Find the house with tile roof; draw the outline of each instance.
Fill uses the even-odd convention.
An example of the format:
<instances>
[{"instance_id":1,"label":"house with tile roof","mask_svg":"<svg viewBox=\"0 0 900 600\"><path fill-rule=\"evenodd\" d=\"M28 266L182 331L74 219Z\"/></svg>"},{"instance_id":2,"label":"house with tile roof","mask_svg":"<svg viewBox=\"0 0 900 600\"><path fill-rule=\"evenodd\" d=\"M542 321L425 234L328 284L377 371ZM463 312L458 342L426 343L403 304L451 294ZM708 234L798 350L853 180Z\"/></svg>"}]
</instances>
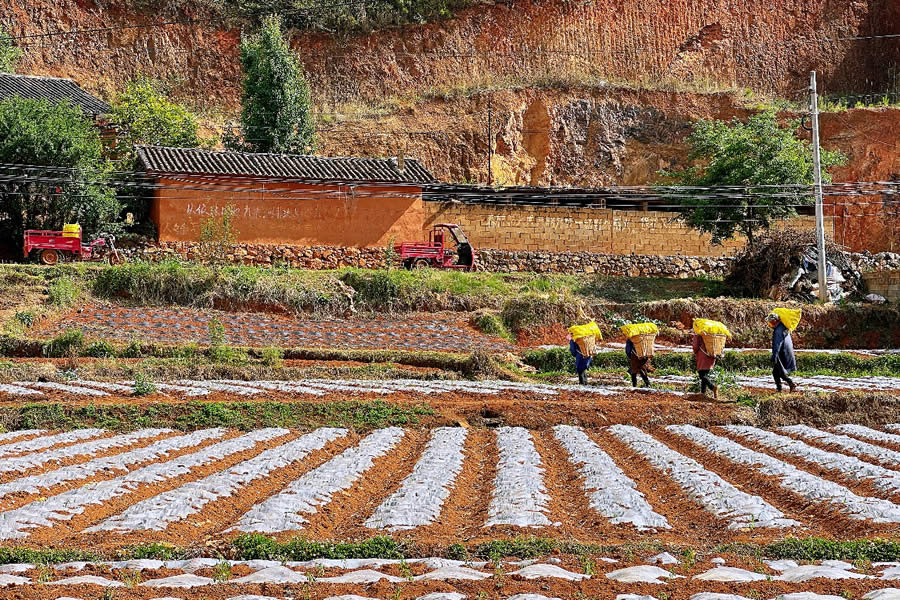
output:
<instances>
[{"instance_id":1,"label":"house with tile roof","mask_svg":"<svg viewBox=\"0 0 900 600\"><path fill-rule=\"evenodd\" d=\"M83 90L77 83L70 79L42 76L20 75L5 73L0 73L0 100L10 97L17 96L28 99L42 100L48 100L52 102L67 101L76 107L80 108L86 116L96 121L101 120L105 121L105 117L111 112L111 108L107 103Z\"/></svg>"},{"instance_id":2,"label":"house with tile roof","mask_svg":"<svg viewBox=\"0 0 900 600\"><path fill-rule=\"evenodd\" d=\"M150 215L156 225L160 242L198 241L204 223L230 212L237 242L303 246L383 247L392 238L399 240L420 239L424 225L423 186L437 181L418 160L410 158L365 158L251 153L151 146L136 146L137 169L145 177L153 191L150 200Z\"/></svg>"}]
</instances>

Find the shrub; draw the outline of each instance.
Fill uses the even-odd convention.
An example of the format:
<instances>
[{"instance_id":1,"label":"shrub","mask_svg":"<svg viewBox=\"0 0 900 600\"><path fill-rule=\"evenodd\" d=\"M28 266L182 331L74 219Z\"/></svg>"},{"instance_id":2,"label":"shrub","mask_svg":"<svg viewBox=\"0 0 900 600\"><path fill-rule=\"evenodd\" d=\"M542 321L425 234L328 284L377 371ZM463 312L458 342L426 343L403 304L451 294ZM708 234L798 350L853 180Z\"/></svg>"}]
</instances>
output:
<instances>
[{"instance_id":1,"label":"shrub","mask_svg":"<svg viewBox=\"0 0 900 600\"><path fill-rule=\"evenodd\" d=\"M225 341L225 330L224 326L219 319L214 317L209 322L208 326L209 342L211 347L220 346L224 345Z\"/></svg>"},{"instance_id":2,"label":"shrub","mask_svg":"<svg viewBox=\"0 0 900 600\"><path fill-rule=\"evenodd\" d=\"M84 337L83 332L79 329L68 329L43 345L43 355L52 358L61 358L79 354L84 345Z\"/></svg>"},{"instance_id":3,"label":"shrub","mask_svg":"<svg viewBox=\"0 0 900 600\"><path fill-rule=\"evenodd\" d=\"M242 364L249 361L249 357L246 351L226 345L218 345L209 347L208 355L211 361L227 364Z\"/></svg>"},{"instance_id":4,"label":"shrub","mask_svg":"<svg viewBox=\"0 0 900 600\"><path fill-rule=\"evenodd\" d=\"M154 383L142 372L135 373L135 379L133 387L133 394L136 396L144 396L156 393L157 389Z\"/></svg>"},{"instance_id":5,"label":"shrub","mask_svg":"<svg viewBox=\"0 0 900 600\"><path fill-rule=\"evenodd\" d=\"M115 356L115 350L111 343L104 340L91 343L82 353L86 356L98 358L111 358Z\"/></svg>"},{"instance_id":6,"label":"shrub","mask_svg":"<svg viewBox=\"0 0 900 600\"><path fill-rule=\"evenodd\" d=\"M37 315L36 311L32 310L24 310L20 311L17 311L14 316L14 319L21 324L26 328L30 328L34 325L37 320Z\"/></svg>"},{"instance_id":7,"label":"shrub","mask_svg":"<svg viewBox=\"0 0 900 600\"><path fill-rule=\"evenodd\" d=\"M360 305L372 310L393 308L401 297L401 286L399 282L405 276L409 276L407 272L364 271L350 270L342 276L341 280L356 291L355 301Z\"/></svg>"},{"instance_id":8,"label":"shrub","mask_svg":"<svg viewBox=\"0 0 900 600\"><path fill-rule=\"evenodd\" d=\"M277 347L268 347L261 350L261 360L266 366L275 367L281 367L283 362L284 354L283 350Z\"/></svg>"},{"instance_id":9,"label":"shrub","mask_svg":"<svg viewBox=\"0 0 900 600\"><path fill-rule=\"evenodd\" d=\"M135 340L131 340L128 345L119 355L123 358L140 358L143 354L142 345L139 341Z\"/></svg>"},{"instance_id":10,"label":"shrub","mask_svg":"<svg viewBox=\"0 0 900 600\"><path fill-rule=\"evenodd\" d=\"M70 279L62 277L53 281L48 288L48 302L54 306L63 307L71 306L80 294L80 288Z\"/></svg>"}]
</instances>

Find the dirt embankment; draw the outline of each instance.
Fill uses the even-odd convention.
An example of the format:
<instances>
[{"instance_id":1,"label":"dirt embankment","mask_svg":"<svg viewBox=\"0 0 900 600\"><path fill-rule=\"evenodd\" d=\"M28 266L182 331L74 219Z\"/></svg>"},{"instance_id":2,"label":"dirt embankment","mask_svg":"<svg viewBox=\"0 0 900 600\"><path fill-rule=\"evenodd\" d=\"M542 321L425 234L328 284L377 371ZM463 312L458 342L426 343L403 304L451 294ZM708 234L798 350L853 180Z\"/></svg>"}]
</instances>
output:
<instances>
[{"instance_id":1,"label":"dirt embankment","mask_svg":"<svg viewBox=\"0 0 900 600\"><path fill-rule=\"evenodd\" d=\"M296 32L292 43L306 67L319 109L325 113L319 136L322 154L388 156L402 152L420 158L441 181L488 181L488 139L492 140L494 184L573 185L646 184L660 168L684 165L686 150L682 141L697 118L728 118L746 114L742 97L733 94L638 91L614 85L622 80L650 87L704 89L740 88L799 99L805 94L809 69L817 69L822 92L883 92L895 83L900 41L894 39L839 41L835 39L895 32L900 26L900 4L887 0L827 5L807 0L793 7L767 0L754 0L726 9L710 0L687 3L600 0L592 3L524 2L475 6L446 21L347 36ZM176 94L198 105L233 111L239 98L238 28L224 28L192 7L149 14L117 0L96 2L6 0L0 22L15 36L50 30L92 30L83 34L24 39L21 72L71 77L108 99L130 79L142 73L166 81ZM866 110L822 115L823 146L844 151L848 165L836 171L835 181L888 180L900 176L896 142L898 110ZM900 219L885 219L880 203L863 205L865 198L838 198L833 209L835 238L854 248L897 250ZM193 24L137 28L155 19L166 21L198 18ZM388 99L392 108L373 117L373 108Z\"/></svg>"},{"instance_id":2,"label":"dirt embankment","mask_svg":"<svg viewBox=\"0 0 900 600\"><path fill-rule=\"evenodd\" d=\"M891 0L831 3L808 0L792 3L755 0L728 7L712 0L684 1L601 0L589 3L526 1L475 6L446 21L341 37L308 33L295 36L295 45L307 67L318 96L338 103L354 98L374 100L393 94L417 93L428 87L463 87L489 78L591 75L617 80L671 82L744 88L793 96L814 67L827 90L884 90L891 72L885 66L900 58L900 45L890 39L861 43L836 39L893 32L900 21L900 8ZM147 2L6 0L2 21L15 36L50 30L92 29L198 17L203 20L188 25L96 31L88 34L29 39L23 71L74 76L96 89L116 85L139 71L181 83L183 89L204 98L237 100L236 31L207 20L195 3L181 3L178 10Z\"/></svg>"}]
</instances>

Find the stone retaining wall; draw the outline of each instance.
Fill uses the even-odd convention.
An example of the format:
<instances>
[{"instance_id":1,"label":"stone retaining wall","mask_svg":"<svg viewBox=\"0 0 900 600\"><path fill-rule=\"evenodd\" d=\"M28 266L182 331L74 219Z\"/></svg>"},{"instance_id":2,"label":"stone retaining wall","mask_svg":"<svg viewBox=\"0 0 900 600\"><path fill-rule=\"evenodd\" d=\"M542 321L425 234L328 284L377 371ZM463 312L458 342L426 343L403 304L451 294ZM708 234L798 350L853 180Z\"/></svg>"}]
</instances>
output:
<instances>
[{"instance_id":1,"label":"stone retaining wall","mask_svg":"<svg viewBox=\"0 0 900 600\"><path fill-rule=\"evenodd\" d=\"M478 261L486 271L580 274L600 274L622 276L655 276L677 278L704 276L723 276L727 271L732 258L701 256L669 256L626 254L622 255L581 252L565 252L490 250L479 250ZM349 267L376 269L385 267L385 250L380 248L330 247L299 247L280 245L238 244L228 248L224 255L224 261L231 264L243 264L262 267L284 265L296 268L315 270ZM175 259L203 261L203 254L197 242L164 242L157 245L148 245L122 249L130 259L156 261ZM851 254L854 267L860 271L895 269L900 265L900 255L888 253L870 254Z\"/></svg>"}]
</instances>

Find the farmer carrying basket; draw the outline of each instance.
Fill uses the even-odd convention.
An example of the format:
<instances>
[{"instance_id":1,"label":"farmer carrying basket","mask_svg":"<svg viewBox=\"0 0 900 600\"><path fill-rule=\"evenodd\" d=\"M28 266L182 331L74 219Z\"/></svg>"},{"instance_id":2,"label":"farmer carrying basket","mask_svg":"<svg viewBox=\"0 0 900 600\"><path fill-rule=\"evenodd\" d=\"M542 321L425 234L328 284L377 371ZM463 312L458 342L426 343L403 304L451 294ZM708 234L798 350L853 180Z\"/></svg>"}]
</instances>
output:
<instances>
[{"instance_id":1,"label":"farmer carrying basket","mask_svg":"<svg viewBox=\"0 0 900 600\"><path fill-rule=\"evenodd\" d=\"M727 327L721 322L705 319L693 319L693 328L692 347L695 357L698 374L700 381L701 393L705 395L707 388L711 390L714 398L718 399L718 387L709 380L709 374L715 366L716 360L724 356L725 343L731 334Z\"/></svg>"},{"instance_id":2,"label":"farmer carrying basket","mask_svg":"<svg viewBox=\"0 0 900 600\"><path fill-rule=\"evenodd\" d=\"M776 308L767 316L766 321L773 330L772 351L773 378L775 382L777 392L782 393L782 381L788 384L791 392L795 391L797 386L788 375L796 369L796 361L791 334L799 324L801 317L801 309Z\"/></svg>"},{"instance_id":3,"label":"farmer carrying basket","mask_svg":"<svg viewBox=\"0 0 900 600\"><path fill-rule=\"evenodd\" d=\"M569 336L569 345L570 353L575 357L576 363L576 370L580 384L587 385L588 383L586 372L590 365L593 356L596 350L596 344L597 340L602 340L602 335L598 325L592 320L584 325L574 325L568 328Z\"/></svg>"},{"instance_id":4,"label":"farmer carrying basket","mask_svg":"<svg viewBox=\"0 0 900 600\"><path fill-rule=\"evenodd\" d=\"M629 372L633 387L637 387L637 377L640 376L646 387L650 387L648 373L653 371L651 360L655 350L654 345L659 329L654 323L623 324L620 328L626 337L625 352L626 356L629 360Z\"/></svg>"}]
</instances>

